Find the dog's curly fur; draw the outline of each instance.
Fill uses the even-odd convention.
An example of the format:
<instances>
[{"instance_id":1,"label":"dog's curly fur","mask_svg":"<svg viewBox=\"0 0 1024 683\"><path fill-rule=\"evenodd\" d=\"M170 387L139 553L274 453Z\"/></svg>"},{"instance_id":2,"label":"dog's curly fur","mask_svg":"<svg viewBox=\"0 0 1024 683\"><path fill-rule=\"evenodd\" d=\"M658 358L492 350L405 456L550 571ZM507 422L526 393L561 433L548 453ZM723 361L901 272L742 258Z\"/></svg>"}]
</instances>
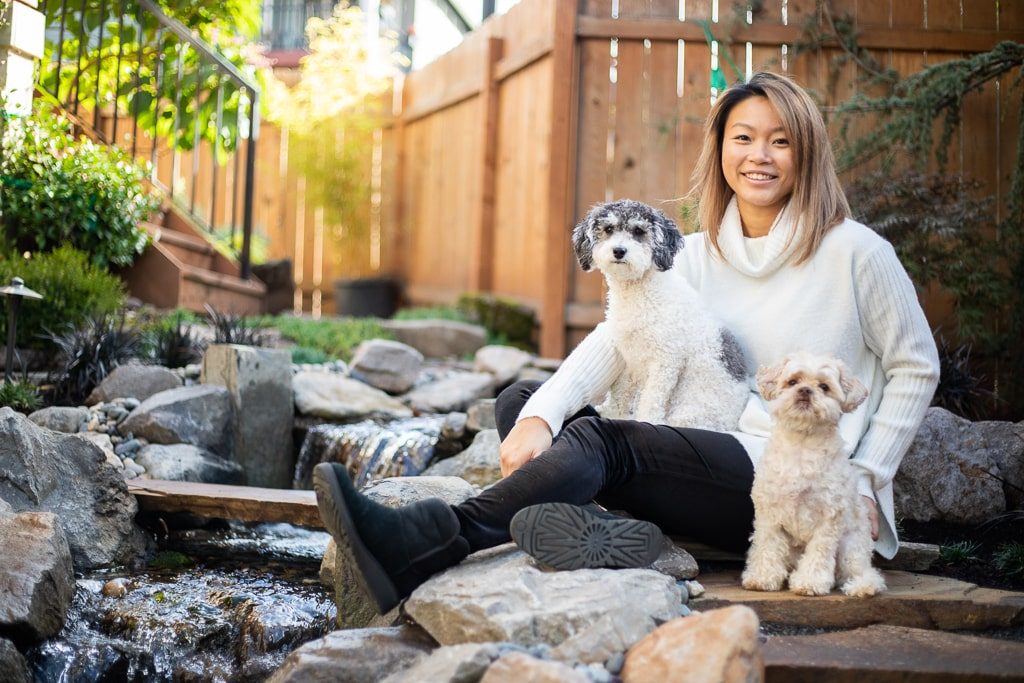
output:
<instances>
[{"instance_id":1,"label":"dog's curly fur","mask_svg":"<svg viewBox=\"0 0 1024 683\"><path fill-rule=\"evenodd\" d=\"M788 577L790 591L804 595L825 595L838 583L846 595L865 597L886 590L883 576L871 566L872 542L868 512L856 489L855 468L848 459L845 445L837 429L841 414L853 411L867 396L866 388L840 360L800 352L785 358L778 366L760 369L757 375L759 389L768 403L775 423L756 473L752 491L755 514L754 530L741 585L748 590L779 591Z\"/></svg>"},{"instance_id":2,"label":"dog's curly fur","mask_svg":"<svg viewBox=\"0 0 1024 683\"><path fill-rule=\"evenodd\" d=\"M576 255L584 271L597 267L605 276L608 287L606 316L615 344L627 368L613 384L607 400L599 409L603 417L634 419L659 424L724 431L735 430L750 393L743 356L734 337L703 307L695 290L671 267L684 242L675 224L660 211L638 201L624 200L596 205L574 229L572 239Z\"/></svg>"}]
</instances>

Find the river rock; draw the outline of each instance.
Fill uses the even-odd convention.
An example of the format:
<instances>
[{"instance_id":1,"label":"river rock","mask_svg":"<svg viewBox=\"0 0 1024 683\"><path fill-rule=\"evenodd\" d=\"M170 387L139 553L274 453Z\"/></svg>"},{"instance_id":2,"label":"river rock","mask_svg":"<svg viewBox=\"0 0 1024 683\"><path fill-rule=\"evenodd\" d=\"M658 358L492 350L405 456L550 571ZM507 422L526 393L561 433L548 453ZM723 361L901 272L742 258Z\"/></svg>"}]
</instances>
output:
<instances>
[{"instance_id":1,"label":"river rock","mask_svg":"<svg viewBox=\"0 0 1024 683\"><path fill-rule=\"evenodd\" d=\"M137 508L136 500L128 491L122 473L108 462L100 448L80 438L44 429L9 408L1 408L0 413L0 496L16 511L45 511L56 513L70 548L76 570L82 571L105 566L126 564L145 548L146 538L133 522Z\"/></svg>"},{"instance_id":2,"label":"river rock","mask_svg":"<svg viewBox=\"0 0 1024 683\"><path fill-rule=\"evenodd\" d=\"M292 438L294 411L290 352L282 349L270 349L230 344L216 344L208 347L204 355L201 381L206 384L223 386L228 390L235 418L232 422L234 451L233 459L245 470L248 485L271 488L288 488L291 483L295 465Z\"/></svg>"},{"instance_id":3,"label":"river rock","mask_svg":"<svg viewBox=\"0 0 1024 683\"><path fill-rule=\"evenodd\" d=\"M390 340L373 339L361 343L354 352L350 365L350 372L353 377L365 382L371 386L391 394L401 394L411 389L417 378L424 359L424 355L410 345Z\"/></svg>"},{"instance_id":4,"label":"river rock","mask_svg":"<svg viewBox=\"0 0 1024 683\"><path fill-rule=\"evenodd\" d=\"M202 448L188 444L154 445L143 447L134 457L134 461L143 468L154 479L204 483L237 485L245 483L245 474L240 464L221 458Z\"/></svg>"},{"instance_id":5,"label":"river rock","mask_svg":"<svg viewBox=\"0 0 1024 683\"><path fill-rule=\"evenodd\" d=\"M479 492L476 488L458 477L419 476L389 478L370 483L362 490L368 497L378 503L394 508L427 498L438 497L453 505L460 503ZM394 615L386 615L381 619L372 603L362 591L352 571L332 540L325 555L325 559L321 566L321 578L332 575L337 609L337 624L339 628L360 628L381 623L388 623L394 619ZM333 560L330 567L326 566L329 555Z\"/></svg>"},{"instance_id":6,"label":"river rock","mask_svg":"<svg viewBox=\"0 0 1024 683\"><path fill-rule=\"evenodd\" d=\"M233 410L229 391L222 386L194 385L160 392L147 398L120 423L118 429L123 434L133 433L137 437L142 437L155 444L171 444L186 443L204 448L222 457L230 458L233 452Z\"/></svg>"},{"instance_id":7,"label":"river rock","mask_svg":"<svg viewBox=\"0 0 1024 683\"><path fill-rule=\"evenodd\" d=\"M56 516L48 512L24 512L19 514L0 516L0 546L3 550L4 559L0 566L0 635L24 643L40 641L56 635L63 628L74 592L75 581L70 551L67 540Z\"/></svg>"},{"instance_id":8,"label":"river rock","mask_svg":"<svg viewBox=\"0 0 1024 683\"><path fill-rule=\"evenodd\" d=\"M497 386L505 386L515 379L519 372L531 362L533 355L515 347L496 345L488 345L478 350L474 359L474 370L478 372L486 372L494 376Z\"/></svg>"},{"instance_id":9,"label":"river rock","mask_svg":"<svg viewBox=\"0 0 1024 683\"><path fill-rule=\"evenodd\" d=\"M366 417L398 418L411 416L412 412L406 405L385 393L362 382L332 373L314 372L300 372L293 376L292 384L296 411L303 414L345 420L351 420Z\"/></svg>"},{"instance_id":10,"label":"river rock","mask_svg":"<svg viewBox=\"0 0 1024 683\"><path fill-rule=\"evenodd\" d=\"M527 646L542 644L553 646L552 657L563 661L604 662L613 654L626 650L661 623L677 616L682 594L671 577L646 569L554 571L542 571L533 560L510 544L479 552L427 581L413 592L405 607L406 612L444 646L470 642L507 641Z\"/></svg>"},{"instance_id":11,"label":"river rock","mask_svg":"<svg viewBox=\"0 0 1024 683\"><path fill-rule=\"evenodd\" d=\"M692 579L698 575L699 569L697 562L693 556L683 548L677 545L666 538L666 542L662 552L650 568L672 577L677 580L683 580Z\"/></svg>"},{"instance_id":12,"label":"river rock","mask_svg":"<svg viewBox=\"0 0 1024 683\"><path fill-rule=\"evenodd\" d=\"M656 681L743 683L753 683L764 680L765 669L759 639L759 621L755 612L747 606L738 605L676 619L659 627L629 650L621 675L625 683Z\"/></svg>"},{"instance_id":13,"label":"river rock","mask_svg":"<svg viewBox=\"0 0 1024 683\"><path fill-rule=\"evenodd\" d=\"M1008 445L1005 430L1016 426L990 422L973 423L942 408L933 407L928 409L924 420L894 479L894 498L897 514L906 519L921 521L939 520L959 524L975 524L983 522L1006 511L1007 503L1003 485L997 477L1001 476L1001 462L1009 457L1004 454ZM1020 435L1013 440L1020 459L1024 459L1023 426Z\"/></svg>"},{"instance_id":14,"label":"river rock","mask_svg":"<svg viewBox=\"0 0 1024 683\"><path fill-rule=\"evenodd\" d=\"M133 398L143 401L154 395L167 390L178 388L182 386L181 378L169 369L158 365L144 365L137 363L130 363L115 368L91 393L85 401L86 405L107 402L117 398Z\"/></svg>"},{"instance_id":15,"label":"river rock","mask_svg":"<svg viewBox=\"0 0 1024 683\"><path fill-rule=\"evenodd\" d=\"M385 628L342 630L332 632L325 637L305 644L290 654L279 669L269 678L269 683L364 683L368 681L378 681L397 671L407 668L428 654L436 644L423 630L414 625Z\"/></svg>"},{"instance_id":16,"label":"river rock","mask_svg":"<svg viewBox=\"0 0 1024 683\"><path fill-rule=\"evenodd\" d=\"M436 463L424 471L424 475L459 477L476 486L485 487L502 478L499 455L500 441L497 430L492 429L479 432L468 449L459 454Z\"/></svg>"},{"instance_id":17,"label":"river rock","mask_svg":"<svg viewBox=\"0 0 1024 683\"><path fill-rule=\"evenodd\" d=\"M419 412L445 413L456 411L463 411L474 401L481 398L493 396L495 385L493 376L487 373L465 372L455 372L439 381L419 386L401 397L402 401Z\"/></svg>"},{"instance_id":18,"label":"river rock","mask_svg":"<svg viewBox=\"0 0 1024 683\"><path fill-rule=\"evenodd\" d=\"M51 406L35 411L29 415L29 419L39 426L55 431L66 433L75 433L79 431L79 427L82 422L87 422L91 416L88 408Z\"/></svg>"},{"instance_id":19,"label":"river rock","mask_svg":"<svg viewBox=\"0 0 1024 683\"><path fill-rule=\"evenodd\" d=\"M419 660L413 666L388 676L382 683L464 683L479 680L500 652L493 643L468 643L459 645L441 647L434 650L426 657Z\"/></svg>"},{"instance_id":20,"label":"river rock","mask_svg":"<svg viewBox=\"0 0 1024 683\"><path fill-rule=\"evenodd\" d=\"M382 320L381 325L395 336L397 340L418 350L425 356L430 358L461 357L475 352L486 344L487 334L486 329L481 326L458 321L434 319L435 320Z\"/></svg>"},{"instance_id":21,"label":"river rock","mask_svg":"<svg viewBox=\"0 0 1024 683\"><path fill-rule=\"evenodd\" d=\"M0 637L0 683L32 683L33 679L26 660L10 640Z\"/></svg>"},{"instance_id":22,"label":"river rock","mask_svg":"<svg viewBox=\"0 0 1024 683\"><path fill-rule=\"evenodd\" d=\"M486 430L497 429L495 407L496 399L490 398L479 400L475 402L468 408L467 415L466 429L472 432L480 432Z\"/></svg>"},{"instance_id":23,"label":"river rock","mask_svg":"<svg viewBox=\"0 0 1024 683\"><path fill-rule=\"evenodd\" d=\"M585 674L557 661L541 660L523 653L510 653L494 662L480 680L480 683L590 683L591 679Z\"/></svg>"}]
</instances>

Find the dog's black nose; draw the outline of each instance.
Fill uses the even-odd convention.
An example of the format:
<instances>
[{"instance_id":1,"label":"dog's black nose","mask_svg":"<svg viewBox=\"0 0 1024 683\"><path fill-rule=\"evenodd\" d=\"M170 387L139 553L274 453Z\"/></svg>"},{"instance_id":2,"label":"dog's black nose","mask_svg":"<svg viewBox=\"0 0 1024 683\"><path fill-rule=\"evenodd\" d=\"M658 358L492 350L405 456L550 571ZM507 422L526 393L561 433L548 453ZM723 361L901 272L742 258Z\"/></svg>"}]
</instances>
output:
<instances>
[{"instance_id":1,"label":"dog's black nose","mask_svg":"<svg viewBox=\"0 0 1024 683\"><path fill-rule=\"evenodd\" d=\"M810 397L813 392L810 388L806 387L801 387L798 391L799 397Z\"/></svg>"},{"instance_id":2,"label":"dog's black nose","mask_svg":"<svg viewBox=\"0 0 1024 683\"><path fill-rule=\"evenodd\" d=\"M627 249L622 247L613 248L613 254L616 259L622 259L626 255Z\"/></svg>"}]
</instances>

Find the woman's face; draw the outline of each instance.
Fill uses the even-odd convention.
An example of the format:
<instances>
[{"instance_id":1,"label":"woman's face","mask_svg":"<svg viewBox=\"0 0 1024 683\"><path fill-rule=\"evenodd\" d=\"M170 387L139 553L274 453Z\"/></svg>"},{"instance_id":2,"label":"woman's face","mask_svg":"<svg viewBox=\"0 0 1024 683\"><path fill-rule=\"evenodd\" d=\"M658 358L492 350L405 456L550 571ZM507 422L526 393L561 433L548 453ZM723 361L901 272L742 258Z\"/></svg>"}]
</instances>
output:
<instances>
[{"instance_id":1,"label":"woman's face","mask_svg":"<svg viewBox=\"0 0 1024 683\"><path fill-rule=\"evenodd\" d=\"M735 193L743 226L749 237L767 234L778 213L785 205L793 190L795 179L793 152L779 116L766 97L753 95L734 106L727 117L722 143L721 164L725 180Z\"/></svg>"}]
</instances>

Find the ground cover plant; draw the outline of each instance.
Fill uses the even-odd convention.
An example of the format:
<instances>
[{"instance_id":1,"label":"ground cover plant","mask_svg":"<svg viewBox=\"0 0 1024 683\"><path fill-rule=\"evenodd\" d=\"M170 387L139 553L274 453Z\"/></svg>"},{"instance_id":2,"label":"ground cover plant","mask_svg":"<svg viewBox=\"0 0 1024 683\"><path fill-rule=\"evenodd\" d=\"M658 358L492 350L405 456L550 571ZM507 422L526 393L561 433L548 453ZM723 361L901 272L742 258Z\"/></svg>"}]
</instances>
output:
<instances>
[{"instance_id":1,"label":"ground cover plant","mask_svg":"<svg viewBox=\"0 0 1024 683\"><path fill-rule=\"evenodd\" d=\"M325 318L316 320L289 315L277 316L262 316L256 320L260 326L273 328L279 331L282 337L295 343L303 351L293 352L293 360L298 352L300 358L309 359L294 362L323 362L330 359L339 359L349 361L356 347L365 340L380 339L393 340L394 336L381 326L380 322L373 318ZM321 357L325 360L312 360Z\"/></svg>"},{"instance_id":2,"label":"ground cover plant","mask_svg":"<svg viewBox=\"0 0 1024 683\"><path fill-rule=\"evenodd\" d=\"M0 407L9 407L16 411L27 414L43 406L43 400L37 387L29 382L14 381L10 383L0 381Z\"/></svg>"},{"instance_id":3,"label":"ground cover plant","mask_svg":"<svg viewBox=\"0 0 1024 683\"><path fill-rule=\"evenodd\" d=\"M1024 530L1024 511L1014 511L975 526L957 525L933 521L925 522L901 521L901 540L935 544L940 548L940 557L926 573L949 577L987 587L1024 592Z\"/></svg>"}]
</instances>

